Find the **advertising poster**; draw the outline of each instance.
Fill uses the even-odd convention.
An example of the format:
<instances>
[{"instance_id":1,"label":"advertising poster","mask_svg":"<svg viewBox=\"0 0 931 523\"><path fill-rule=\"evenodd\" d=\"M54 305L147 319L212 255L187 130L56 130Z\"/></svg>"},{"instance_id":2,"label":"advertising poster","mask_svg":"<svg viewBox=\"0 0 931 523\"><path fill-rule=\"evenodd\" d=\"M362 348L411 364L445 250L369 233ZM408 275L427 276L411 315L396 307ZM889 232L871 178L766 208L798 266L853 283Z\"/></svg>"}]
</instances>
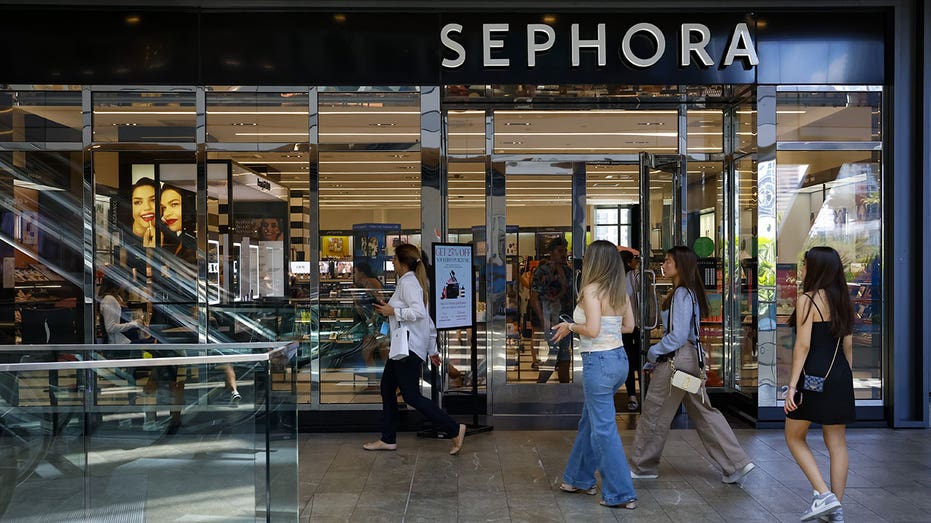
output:
<instances>
[{"instance_id":1,"label":"advertising poster","mask_svg":"<svg viewBox=\"0 0 931 523\"><path fill-rule=\"evenodd\" d=\"M434 272L435 276L432 301L435 308L435 323L438 330L473 327L474 292L472 278L473 264L473 247L468 244L435 244L433 246Z\"/></svg>"}]
</instances>

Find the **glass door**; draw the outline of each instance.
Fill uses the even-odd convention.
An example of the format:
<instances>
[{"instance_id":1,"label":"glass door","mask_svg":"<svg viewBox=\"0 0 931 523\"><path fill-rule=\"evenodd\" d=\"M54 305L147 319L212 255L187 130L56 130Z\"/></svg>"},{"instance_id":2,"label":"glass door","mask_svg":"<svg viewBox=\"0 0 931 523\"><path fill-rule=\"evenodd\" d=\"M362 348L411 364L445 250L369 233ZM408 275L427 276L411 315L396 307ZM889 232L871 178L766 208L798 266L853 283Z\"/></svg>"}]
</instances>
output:
<instances>
[{"instance_id":1,"label":"glass door","mask_svg":"<svg viewBox=\"0 0 931 523\"><path fill-rule=\"evenodd\" d=\"M573 350L573 342L570 338L559 344L549 343L549 328L560 322L560 316L571 315L576 301L576 271L585 245L577 240L585 237L586 226L584 197L585 163L532 157L499 159L492 157L492 194L504 196L492 203L487 226L473 229L473 239L478 245L486 288L487 304L484 316L492 350L492 395L496 419L518 416L538 415L577 417L582 401L580 377L581 360Z\"/></svg>"},{"instance_id":2,"label":"glass door","mask_svg":"<svg viewBox=\"0 0 931 523\"><path fill-rule=\"evenodd\" d=\"M686 172L686 161L683 155L656 155L644 152L640 154L640 227L641 245L639 250L641 271L639 294L641 306L639 312L641 364L646 361L646 351L663 336L663 327L659 317L662 299L671 288L673 281L663 275L661 268L666 250L683 242L682 195L682 185L680 173Z\"/></svg>"}]
</instances>

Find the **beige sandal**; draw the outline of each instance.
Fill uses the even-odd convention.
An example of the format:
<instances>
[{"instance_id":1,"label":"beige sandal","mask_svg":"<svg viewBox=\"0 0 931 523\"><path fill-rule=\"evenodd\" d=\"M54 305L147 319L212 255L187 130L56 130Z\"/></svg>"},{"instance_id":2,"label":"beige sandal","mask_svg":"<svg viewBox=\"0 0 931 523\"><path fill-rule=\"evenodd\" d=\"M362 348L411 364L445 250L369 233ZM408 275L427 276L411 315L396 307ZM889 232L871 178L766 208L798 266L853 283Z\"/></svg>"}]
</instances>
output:
<instances>
[{"instance_id":1,"label":"beige sandal","mask_svg":"<svg viewBox=\"0 0 931 523\"><path fill-rule=\"evenodd\" d=\"M389 444L379 440L372 442L363 444L363 449L370 451L395 451L397 448L397 444Z\"/></svg>"},{"instance_id":2,"label":"beige sandal","mask_svg":"<svg viewBox=\"0 0 931 523\"><path fill-rule=\"evenodd\" d=\"M579 493L583 492L588 495L595 495L597 492L597 486L594 486L589 489L583 489L575 487L569 484L563 482L559 487L561 491L569 493Z\"/></svg>"}]
</instances>

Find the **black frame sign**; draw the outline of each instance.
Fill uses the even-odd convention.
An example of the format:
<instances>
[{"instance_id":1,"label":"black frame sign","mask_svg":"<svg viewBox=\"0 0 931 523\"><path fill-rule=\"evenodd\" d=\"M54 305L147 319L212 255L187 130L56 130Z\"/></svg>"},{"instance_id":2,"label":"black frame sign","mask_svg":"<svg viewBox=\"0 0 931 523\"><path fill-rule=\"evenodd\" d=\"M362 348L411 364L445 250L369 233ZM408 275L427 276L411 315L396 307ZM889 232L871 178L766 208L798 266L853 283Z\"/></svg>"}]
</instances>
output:
<instances>
[{"instance_id":1,"label":"black frame sign","mask_svg":"<svg viewBox=\"0 0 931 523\"><path fill-rule=\"evenodd\" d=\"M473 273L474 269L474 250L472 244L444 243L434 243L432 247L433 273L431 305L437 331L470 328L475 325L475 293Z\"/></svg>"}]
</instances>

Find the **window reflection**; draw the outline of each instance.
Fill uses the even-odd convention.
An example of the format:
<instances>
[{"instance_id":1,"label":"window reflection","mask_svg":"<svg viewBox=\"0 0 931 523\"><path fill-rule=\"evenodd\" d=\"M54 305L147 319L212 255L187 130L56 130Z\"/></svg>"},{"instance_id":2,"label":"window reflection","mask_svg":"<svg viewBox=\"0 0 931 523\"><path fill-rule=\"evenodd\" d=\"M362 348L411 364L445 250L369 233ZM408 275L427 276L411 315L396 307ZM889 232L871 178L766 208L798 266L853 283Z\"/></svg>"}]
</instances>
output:
<instances>
[{"instance_id":1,"label":"window reflection","mask_svg":"<svg viewBox=\"0 0 931 523\"><path fill-rule=\"evenodd\" d=\"M854 386L857 399L881 399L882 347L882 272L881 153L870 151L780 151L777 156L777 198L778 254L777 275L777 313L780 319L778 338L781 349L778 354L779 376L788 376L794 334L782 323L794 307L799 285L798 274L801 256L810 247L824 245L832 247L838 251L844 264L849 288L855 311L854 340Z\"/></svg>"}]
</instances>

